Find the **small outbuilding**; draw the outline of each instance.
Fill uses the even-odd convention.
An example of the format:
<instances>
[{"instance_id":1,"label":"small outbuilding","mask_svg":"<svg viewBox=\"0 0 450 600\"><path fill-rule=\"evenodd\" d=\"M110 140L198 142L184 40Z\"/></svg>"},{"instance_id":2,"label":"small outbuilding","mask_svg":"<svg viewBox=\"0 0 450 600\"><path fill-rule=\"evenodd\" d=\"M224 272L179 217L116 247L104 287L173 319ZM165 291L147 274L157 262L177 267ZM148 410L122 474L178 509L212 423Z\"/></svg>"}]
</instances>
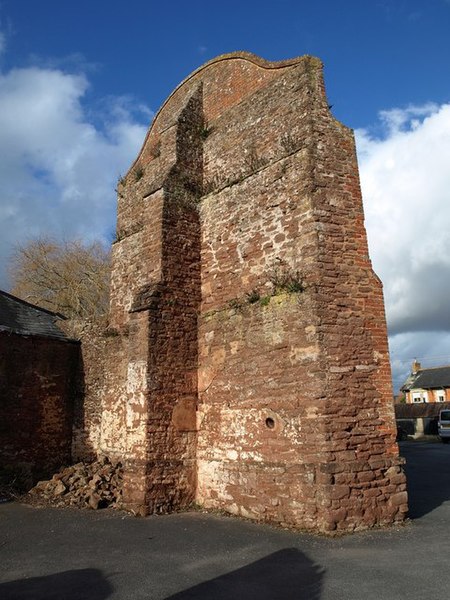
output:
<instances>
[{"instance_id":1,"label":"small outbuilding","mask_svg":"<svg viewBox=\"0 0 450 600\"><path fill-rule=\"evenodd\" d=\"M72 433L73 407L78 385L77 376L80 364L80 346L78 341L70 339L58 326L63 316L33 305L0 290L0 472L13 474L29 485L40 478L50 475L61 466L70 462Z\"/></svg>"}]
</instances>

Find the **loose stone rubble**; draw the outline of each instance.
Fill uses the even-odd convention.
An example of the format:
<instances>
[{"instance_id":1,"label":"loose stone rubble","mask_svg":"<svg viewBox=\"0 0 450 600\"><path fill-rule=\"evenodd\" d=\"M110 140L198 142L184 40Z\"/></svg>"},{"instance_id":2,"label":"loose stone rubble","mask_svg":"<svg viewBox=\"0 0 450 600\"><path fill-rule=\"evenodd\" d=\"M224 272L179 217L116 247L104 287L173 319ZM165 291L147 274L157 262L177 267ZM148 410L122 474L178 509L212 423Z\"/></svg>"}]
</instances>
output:
<instances>
[{"instance_id":1,"label":"loose stone rubble","mask_svg":"<svg viewBox=\"0 0 450 600\"><path fill-rule=\"evenodd\" d=\"M106 456L93 463L80 462L61 471L53 476L51 480L38 482L30 491L25 499L34 504L48 504L61 507L66 506L85 508L98 509L110 507L115 508L121 508L122 492L122 466L120 462L113 463Z\"/></svg>"}]
</instances>

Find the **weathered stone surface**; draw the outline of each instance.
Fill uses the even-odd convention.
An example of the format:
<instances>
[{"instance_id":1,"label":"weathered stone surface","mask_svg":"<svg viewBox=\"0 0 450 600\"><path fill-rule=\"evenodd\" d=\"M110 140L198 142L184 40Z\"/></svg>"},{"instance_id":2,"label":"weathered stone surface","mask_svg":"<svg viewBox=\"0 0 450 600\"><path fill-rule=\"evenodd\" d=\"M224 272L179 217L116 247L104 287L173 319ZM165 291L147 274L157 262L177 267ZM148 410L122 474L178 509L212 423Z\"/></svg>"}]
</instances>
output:
<instances>
[{"instance_id":1,"label":"weathered stone surface","mask_svg":"<svg viewBox=\"0 0 450 600\"><path fill-rule=\"evenodd\" d=\"M106 318L99 318L93 322L71 320L68 324L71 334L81 340L81 348L80 367L76 384L76 391L73 408L72 460L91 462L96 459L100 444L103 398L105 387L106 372L108 368L108 346L110 339L115 337L115 332L108 329Z\"/></svg>"},{"instance_id":2,"label":"weathered stone surface","mask_svg":"<svg viewBox=\"0 0 450 600\"><path fill-rule=\"evenodd\" d=\"M173 92L155 118L138 158L118 186L117 238L114 244L109 330L104 350L106 368L100 388L101 420L94 422L99 450L124 462L124 504L136 513L164 512L185 507L192 501L252 518L321 531L351 530L401 520L407 505L395 432L382 287L371 266L368 253L353 133L331 116L324 90L321 61L308 56L276 64L243 53L219 57L196 71Z\"/></svg>"}]
</instances>

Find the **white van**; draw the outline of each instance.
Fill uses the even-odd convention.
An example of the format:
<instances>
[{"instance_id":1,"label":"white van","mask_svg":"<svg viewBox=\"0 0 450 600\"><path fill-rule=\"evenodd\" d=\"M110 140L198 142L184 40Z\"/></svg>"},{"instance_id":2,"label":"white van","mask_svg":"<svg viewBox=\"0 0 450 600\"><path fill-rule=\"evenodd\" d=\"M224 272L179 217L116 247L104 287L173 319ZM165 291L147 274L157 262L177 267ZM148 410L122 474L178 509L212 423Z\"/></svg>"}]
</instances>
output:
<instances>
[{"instance_id":1,"label":"white van","mask_svg":"<svg viewBox=\"0 0 450 600\"><path fill-rule=\"evenodd\" d=\"M443 443L450 443L450 409L444 409L439 412L438 427L438 432L441 439Z\"/></svg>"}]
</instances>

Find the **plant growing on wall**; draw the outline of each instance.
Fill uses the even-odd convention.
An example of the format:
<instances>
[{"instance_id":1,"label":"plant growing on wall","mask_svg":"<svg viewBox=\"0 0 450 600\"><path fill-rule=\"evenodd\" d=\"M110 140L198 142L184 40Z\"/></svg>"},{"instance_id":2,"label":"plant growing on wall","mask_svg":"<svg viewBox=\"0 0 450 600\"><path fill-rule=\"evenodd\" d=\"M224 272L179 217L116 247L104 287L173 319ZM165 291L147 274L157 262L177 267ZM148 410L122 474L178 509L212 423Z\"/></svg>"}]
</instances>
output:
<instances>
[{"instance_id":1,"label":"plant growing on wall","mask_svg":"<svg viewBox=\"0 0 450 600\"><path fill-rule=\"evenodd\" d=\"M291 154L295 152L299 149L300 145L299 141L289 132L281 136L281 145L284 150L287 154Z\"/></svg>"},{"instance_id":2,"label":"plant growing on wall","mask_svg":"<svg viewBox=\"0 0 450 600\"><path fill-rule=\"evenodd\" d=\"M205 121L199 128L199 135L202 140L206 140L208 138L212 131L212 127L209 126L207 121Z\"/></svg>"},{"instance_id":3,"label":"plant growing on wall","mask_svg":"<svg viewBox=\"0 0 450 600\"><path fill-rule=\"evenodd\" d=\"M134 170L134 177L136 182L138 182L144 175L144 170L142 166L138 164Z\"/></svg>"},{"instance_id":4,"label":"plant growing on wall","mask_svg":"<svg viewBox=\"0 0 450 600\"><path fill-rule=\"evenodd\" d=\"M259 301L261 297L259 292L255 289L252 289L251 292L250 292L246 294L247 302L251 304L253 304Z\"/></svg>"},{"instance_id":5,"label":"plant growing on wall","mask_svg":"<svg viewBox=\"0 0 450 600\"><path fill-rule=\"evenodd\" d=\"M268 275L269 280L273 288L273 295L275 295L283 292L292 293L302 293L305 289L304 278L302 273L297 269L290 266L284 261L278 258L276 263L269 272Z\"/></svg>"},{"instance_id":6,"label":"plant growing on wall","mask_svg":"<svg viewBox=\"0 0 450 600\"><path fill-rule=\"evenodd\" d=\"M162 141L158 140L151 150L151 155L153 158L157 158L160 156L161 152L161 142Z\"/></svg>"},{"instance_id":7,"label":"plant growing on wall","mask_svg":"<svg viewBox=\"0 0 450 600\"><path fill-rule=\"evenodd\" d=\"M253 173L261 169L268 163L268 159L258 154L257 149L252 145L248 150L245 159L245 163L248 170Z\"/></svg>"}]
</instances>

